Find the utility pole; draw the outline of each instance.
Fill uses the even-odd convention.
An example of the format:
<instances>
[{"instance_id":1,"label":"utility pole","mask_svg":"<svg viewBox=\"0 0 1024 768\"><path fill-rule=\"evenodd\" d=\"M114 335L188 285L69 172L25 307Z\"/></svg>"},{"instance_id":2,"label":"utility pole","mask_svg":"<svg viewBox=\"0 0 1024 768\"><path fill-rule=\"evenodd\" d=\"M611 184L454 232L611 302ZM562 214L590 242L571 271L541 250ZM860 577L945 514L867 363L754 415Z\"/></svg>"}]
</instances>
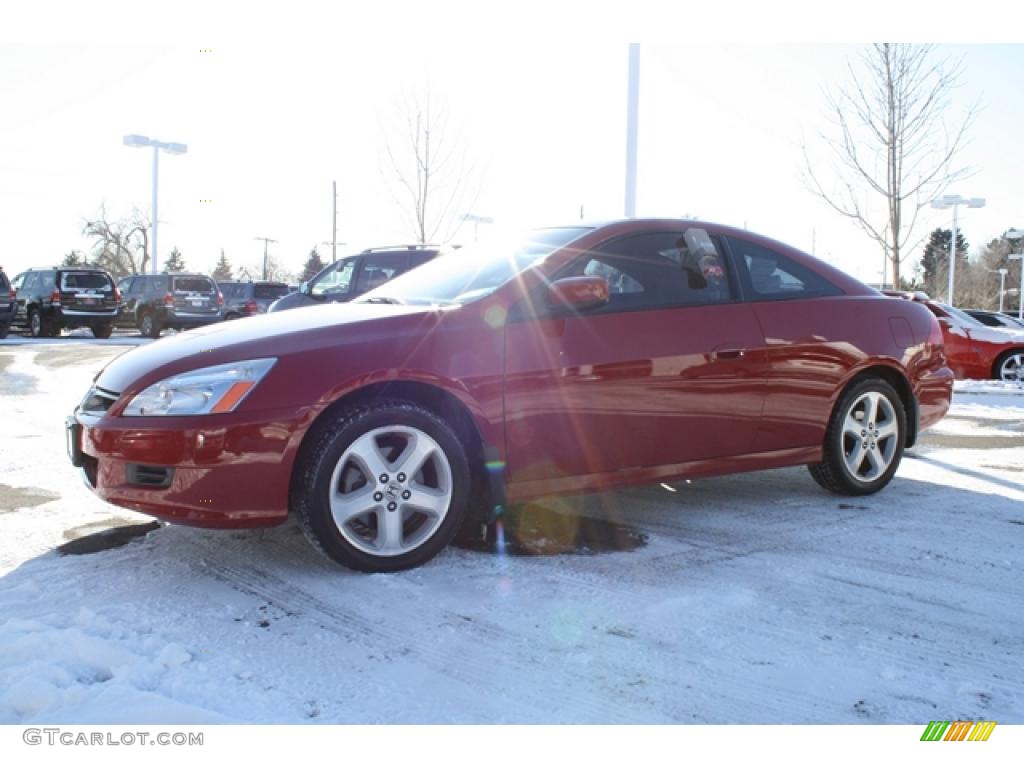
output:
<instances>
[{"instance_id":1,"label":"utility pole","mask_svg":"<svg viewBox=\"0 0 1024 768\"><path fill-rule=\"evenodd\" d=\"M277 243L278 241L269 238L261 237L257 237L253 239L264 241L264 255L262 277L263 280L267 280L267 271L268 255L267 246L269 242Z\"/></svg>"},{"instance_id":2,"label":"utility pole","mask_svg":"<svg viewBox=\"0 0 1024 768\"><path fill-rule=\"evenodd\" d=\"M636 207L638 121L639 87L640 48L638 43L630 43L629 50L627 108L627 120L625 202L625 217L630 218L635 217Z\"/></svg>"}]
</instances>

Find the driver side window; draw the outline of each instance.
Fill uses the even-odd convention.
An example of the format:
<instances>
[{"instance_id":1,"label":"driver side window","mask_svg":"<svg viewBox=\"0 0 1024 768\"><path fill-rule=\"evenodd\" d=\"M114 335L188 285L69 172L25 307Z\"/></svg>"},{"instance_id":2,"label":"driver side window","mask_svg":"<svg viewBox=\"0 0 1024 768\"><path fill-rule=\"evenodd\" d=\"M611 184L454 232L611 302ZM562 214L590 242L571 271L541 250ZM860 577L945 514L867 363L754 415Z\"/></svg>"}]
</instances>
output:
<instances>
[{"instance_id":1,"label":"driver side window","mask_svg":"<svg viewBox=\"0 0 1024 768\"><path fill-rule=\"evenodd\" d=\"M348 259L340 264L311 286L311 292L312 296L323 296L329 294L343 294L349 291L357 259Z\"/></svg>"}]
</instances>

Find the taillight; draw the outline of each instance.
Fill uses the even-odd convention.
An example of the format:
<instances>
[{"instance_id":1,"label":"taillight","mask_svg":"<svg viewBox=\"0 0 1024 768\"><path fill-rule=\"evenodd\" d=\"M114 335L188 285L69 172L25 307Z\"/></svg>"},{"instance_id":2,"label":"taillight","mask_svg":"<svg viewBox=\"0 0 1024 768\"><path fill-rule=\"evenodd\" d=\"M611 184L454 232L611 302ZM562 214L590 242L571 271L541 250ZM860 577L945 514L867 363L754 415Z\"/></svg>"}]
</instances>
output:
<instances>
[{"instance_id":1,"label":"taillight","mask_svg":"<svg viewBox=\"0 0 1024 768\"><path fill-rule=\"evenodd\" d=\"M219 290L217 294L217 299L218 305L219 307L223 307L225 302L223 295Z\"/></svg>"},{"instance_id":2,"label":"taillight","mask_svg":"<svg viewBox=\"0 0 1024 768\"><path fill-rule=\"evenodd\" d=\"M59 289L55 288L51 294L50 300L52 304L60 305L61 301L61 295Z\"/></svg>"},{"instance_id":3,"label":"taillight","mask_svg":"<svg viewBox=\"0 0 1024 768\"><path fill-rule=\"evenodd\" d=\"M9 297L10 301L14 302L17 298L17 294L15 289L11 288L9 292Z\"/></svg>"},{"instance_id":4,"label":"taillight","mask_svg":"<svg viewBox=\"0 0 1024 768\"><path fill-rule=\"evenodd\" d=\"M123 297L118 287L114 286L114 297L116 302L119 303L123 301Z\"/></svg>"},{"instance_id":5,"label":"taillight","mask_svg":"<svg viewBox=\"0 0 1024 768\"><path fill-rule=\"evenodd\" d=\"M244 304L244 309L247 314L254 314L258 312L258 307L255 301L250 299Z\"/></svg>"},{"instance_id":6,"label":"taillight","mask_svg":"<svg viewBox=\"0 0 1024 768\"><path fill-rule=\"evenodd\" d=\"M163 303L165 307L174 307L174 298L172 293L168 292L164 295Z\"/></svg>"}]
</instances>

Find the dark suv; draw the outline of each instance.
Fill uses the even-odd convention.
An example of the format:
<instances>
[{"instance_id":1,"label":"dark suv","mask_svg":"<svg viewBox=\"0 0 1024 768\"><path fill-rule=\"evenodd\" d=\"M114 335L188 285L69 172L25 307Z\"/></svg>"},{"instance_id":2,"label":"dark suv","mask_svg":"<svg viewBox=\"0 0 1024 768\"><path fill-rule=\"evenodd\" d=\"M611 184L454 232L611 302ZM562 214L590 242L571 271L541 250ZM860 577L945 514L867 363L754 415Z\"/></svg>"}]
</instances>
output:
<instances>
[{"instance_id":1,"label":"dark suv","mask_svg":"<svg viewBox=\"0 0 1024 768\"><path fill-rule=\"evenodd\" d=\"M224 299L213 279L202 274L170 273L135 275L122 278L119 283L125 302L118 320L119 325L134 326L145 336L157 339L164 328L180 330L197 327L222 320Z\"/></svg>"},{"instance_id":2,"label":"dark suv","mask_svg":"<svg viewBox=\"0 0 1024 768\"><path fill-rule=\"evenodd\" d=\"M418 245L367 249L357 254L342 258L325 268L310 280L302 284L298 292L290 294L274 302L268 311L272 312L320 303L346 302L389 281L393 278L434 258L439 252L438 246Z\"/></svg>"},{"instance_id":3,"label":"dark suv","mask_svg":"<svg viewBox=\"0 0 1024 768\"><path fill-rule=\"evenodd\" d=\"M12 287L2 267L0 267L0 339L6 338L8 334L10 326L15 321L17 306L17 298L15 290Z\"/></svg>"},{"instance_id":4,"label":"dark suv","mask_svg":"<svg viewBox=\"0 0 1024 768\"><path fill-rule=\"evenodd\" d=\"M65 328L89 327L96 338L108 338L111 334L121 301L121 296L108 272L99 268L82 265L70 267L55 267L31 269L16 276L12 282L17 304L15 324L27 328L33 337L56 337Z\"/></svg>"},{"instance_id":5,"label":"dark suv","mask_svg":"<svg viewBox=\"0 0 1024 768\"><path fill-rule=\"evenodd\" d=\"M260 281L250 281L246 282L234 281L217 281L217 285L224 297L224 315L226 320L267 312L270 305L276 300L292 292L287 284L278 282Z\"/></svg>"}]
</instances>

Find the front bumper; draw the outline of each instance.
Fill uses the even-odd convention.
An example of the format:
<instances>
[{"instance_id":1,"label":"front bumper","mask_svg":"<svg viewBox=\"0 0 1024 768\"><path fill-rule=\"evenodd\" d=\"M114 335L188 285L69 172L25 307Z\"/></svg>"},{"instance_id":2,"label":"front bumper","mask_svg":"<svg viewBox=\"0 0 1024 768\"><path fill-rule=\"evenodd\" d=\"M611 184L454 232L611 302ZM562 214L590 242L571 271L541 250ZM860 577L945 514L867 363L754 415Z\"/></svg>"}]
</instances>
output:
<instances>
[{"instance_id":1,"label":"front bumper","mask_svg":"<svg viewBox=\"0 0 1024 768\"><path fill-rule=\"evenodd\" d=\"M300 440L312 417L307 411L294 409L191 417L98 417L77 411L66 420L68 454L72 465L78 467L87 485L104 501L167 520L200 527L223 528L261 527L282 524L288 517L288 494L291 471Z\"/></svg>"}]
</instances>

